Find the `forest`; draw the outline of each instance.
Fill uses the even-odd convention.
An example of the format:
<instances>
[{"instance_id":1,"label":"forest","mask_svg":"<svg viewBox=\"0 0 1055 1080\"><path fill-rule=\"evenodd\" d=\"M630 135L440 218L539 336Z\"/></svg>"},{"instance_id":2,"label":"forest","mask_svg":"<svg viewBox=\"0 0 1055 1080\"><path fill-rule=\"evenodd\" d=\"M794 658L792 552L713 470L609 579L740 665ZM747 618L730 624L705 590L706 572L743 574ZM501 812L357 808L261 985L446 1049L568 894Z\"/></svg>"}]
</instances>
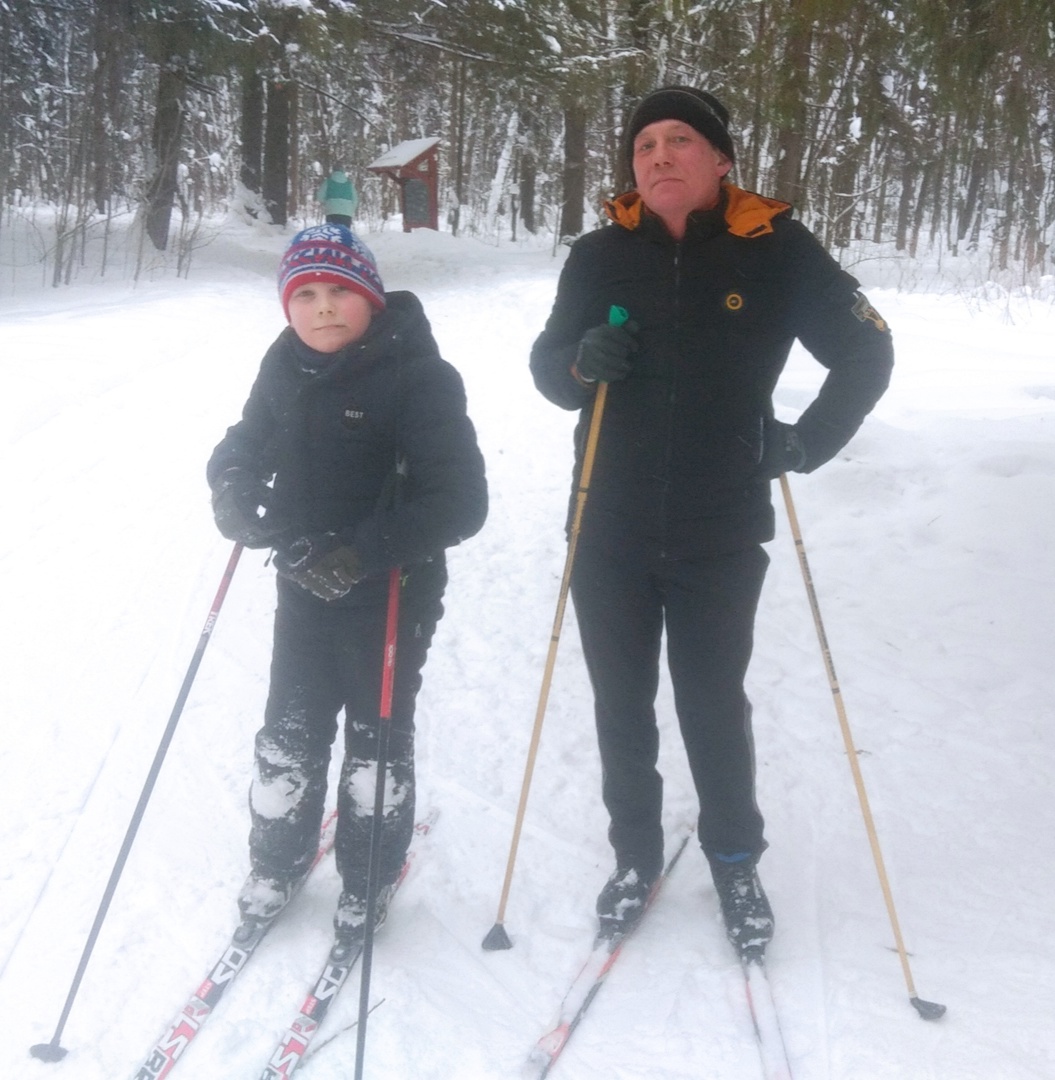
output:
<instances>
[{"instance_id":1,"label":"forest","mask_svg":"<svg viewBox=\"0 0 1055 1080\"><path fill-rule=\"evenodd\" d=\"M558 245L599 224L602 200L632 186L620 147L622 127L635 100L657 85L684 84L710 89L729 107L738 154L735 183L792 202L798 215L839 258L951 259L969 255L984 276L1012 286L1032 284L1053 273L1055 226L1055 0L459 0L0 0L0 234L20 224L29 233L49 284L61 285L107 256L106 238L132 229L144 250L187 260L207 223L233 211L278 225L319 217L315 192L332 169L346 170L360 191L359 218L373 228L399 211L397 185L364 172L368 164L401 140L439 137L441 228L497 243L536 236Z\"/></svg>"}]
</instances>

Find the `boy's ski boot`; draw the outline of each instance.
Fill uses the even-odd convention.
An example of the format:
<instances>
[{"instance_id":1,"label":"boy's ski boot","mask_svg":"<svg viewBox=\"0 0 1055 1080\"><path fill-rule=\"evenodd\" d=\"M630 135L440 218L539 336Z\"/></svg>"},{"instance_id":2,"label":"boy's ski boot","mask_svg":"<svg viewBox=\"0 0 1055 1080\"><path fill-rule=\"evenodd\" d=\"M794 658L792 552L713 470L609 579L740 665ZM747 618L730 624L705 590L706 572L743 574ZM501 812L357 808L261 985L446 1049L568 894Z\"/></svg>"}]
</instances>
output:
<instances>
[{"instance_id":1,"label":"boy's ski boot","mask_svg":"<svg viewBox=\"0 0 1055 1080\"><path fill-rule=\"evenodd\" d=\"M366 934L367 899L345 889L341 894L334 918L335 941L330 953L330 959L333 964L342 966L352 961L363 946ZM386 920L389 905L396 887L390 884L379 889L376 900L374 926L375 933Z\"/></svg>"},{"instance_id":2,"label":"boy's ski boot","mask_svg":"<svg viewBox=\"0 0 1055 1080\"><path fill-rule=\"evenodd\" d=\"M235 932L235 939L241 944L246 945L263 932L290 901L299 879L266 875L254 871L248 876L239 894L238 905L243 920Z\"/></svg>"}]
</instances>

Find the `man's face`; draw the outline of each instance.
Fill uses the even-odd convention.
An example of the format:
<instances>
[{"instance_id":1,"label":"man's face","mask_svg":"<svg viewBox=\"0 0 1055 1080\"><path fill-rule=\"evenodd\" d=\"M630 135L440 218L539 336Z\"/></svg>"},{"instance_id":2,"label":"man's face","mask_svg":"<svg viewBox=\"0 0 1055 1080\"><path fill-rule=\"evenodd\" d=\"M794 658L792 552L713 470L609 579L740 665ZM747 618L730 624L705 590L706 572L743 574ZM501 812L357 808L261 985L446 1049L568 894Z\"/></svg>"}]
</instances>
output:
<instances>
[{"instance_id":1,"label":"man's face","mask_svg":"<svg viewBox=\"0 0 1055 1080\"><path fill-rule=\"evenodd\" d=\"M296 289L290 297L288 305L289 321L297 335L307 345L321 353L332 353L363 336L371 321L373 309L371 303L361 294L336 284L320 282L306 284Z\"/></svg>"},{"instance_id":2,"label":"man's face","mask_svg":"<svg viewBox=\"0 0 1055 1080\"><path fill-rule=\"evenodd\" d=\"M680 223L682 231L688 214L695 210L709 209L717 204L722 179L731 169L732 163L693 127L679 120L659 120L643 128L634 141L633 170L637 189L648 208L670 226Z\"/></svg>"}]
</instances>

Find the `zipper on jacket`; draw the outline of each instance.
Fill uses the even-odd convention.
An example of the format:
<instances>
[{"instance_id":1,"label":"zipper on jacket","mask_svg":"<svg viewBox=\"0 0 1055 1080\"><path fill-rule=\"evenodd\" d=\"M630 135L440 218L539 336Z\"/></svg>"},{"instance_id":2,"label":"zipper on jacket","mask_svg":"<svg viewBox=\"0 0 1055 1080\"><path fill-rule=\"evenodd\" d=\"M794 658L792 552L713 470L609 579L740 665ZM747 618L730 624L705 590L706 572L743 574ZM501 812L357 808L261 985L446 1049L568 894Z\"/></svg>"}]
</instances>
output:
<instances>
[{"instance_id":1,"label":"zipper on jacket","mask_svg":"<svg viewBox=\"0 0 1055 1080\"><path fill-rule=\"evenodd\" d=\"M678 354L672 357L667 400L666 432L663 477L663 486L660 510L662 544L661 557L666 557L666 542L669 536L669 499L672 483L672 462L675 406L677 397ZM682 310L681 295L682 243L679 239L674 245L673 261L674 277L673 285L674 293L674 319L679 331L677 335L679 355L681 334L680 329Z\"/></svg>"}]
</instances>

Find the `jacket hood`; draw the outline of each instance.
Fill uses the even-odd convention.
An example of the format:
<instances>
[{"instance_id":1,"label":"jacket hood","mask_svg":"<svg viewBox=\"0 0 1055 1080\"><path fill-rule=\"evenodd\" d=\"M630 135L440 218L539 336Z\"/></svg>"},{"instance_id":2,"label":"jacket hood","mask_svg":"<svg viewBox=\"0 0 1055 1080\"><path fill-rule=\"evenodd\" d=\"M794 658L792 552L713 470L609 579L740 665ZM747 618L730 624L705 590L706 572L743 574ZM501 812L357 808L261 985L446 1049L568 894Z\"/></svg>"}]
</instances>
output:
<instances>
[{"instance_id":1,"label":"jacket hood","mask_svg":"<svg viewBox=\"0 0 1055 1080\"><path fill-rule=\"evenodd\" d=\"M726 182L721 186L725 201L724 215L728 231L734 235L747 238L751 238L774 232L772 220L791 211L791 204L759 195ZM605 212L611 221L629 230L638 229L645 215L650 213L637 190L632 190L604 203Z\"/></svg>"},{"instance_id":2,"label":"jacket hood","mask_svg":"<svg viewBox=\"0 0 1055 1080\"><path fill-rule=\"evenodd\" d=\"M331 354L321 354L303 344L289 325L283 330L273 347L283 351L293 371L314 382L327 382L342 379L346 374L394 356L410 353L420 358L440 356L421 302L412 292L398 291L386 293L386 310L375 313L364 335Z\"/></svg>"}]
</instances>

